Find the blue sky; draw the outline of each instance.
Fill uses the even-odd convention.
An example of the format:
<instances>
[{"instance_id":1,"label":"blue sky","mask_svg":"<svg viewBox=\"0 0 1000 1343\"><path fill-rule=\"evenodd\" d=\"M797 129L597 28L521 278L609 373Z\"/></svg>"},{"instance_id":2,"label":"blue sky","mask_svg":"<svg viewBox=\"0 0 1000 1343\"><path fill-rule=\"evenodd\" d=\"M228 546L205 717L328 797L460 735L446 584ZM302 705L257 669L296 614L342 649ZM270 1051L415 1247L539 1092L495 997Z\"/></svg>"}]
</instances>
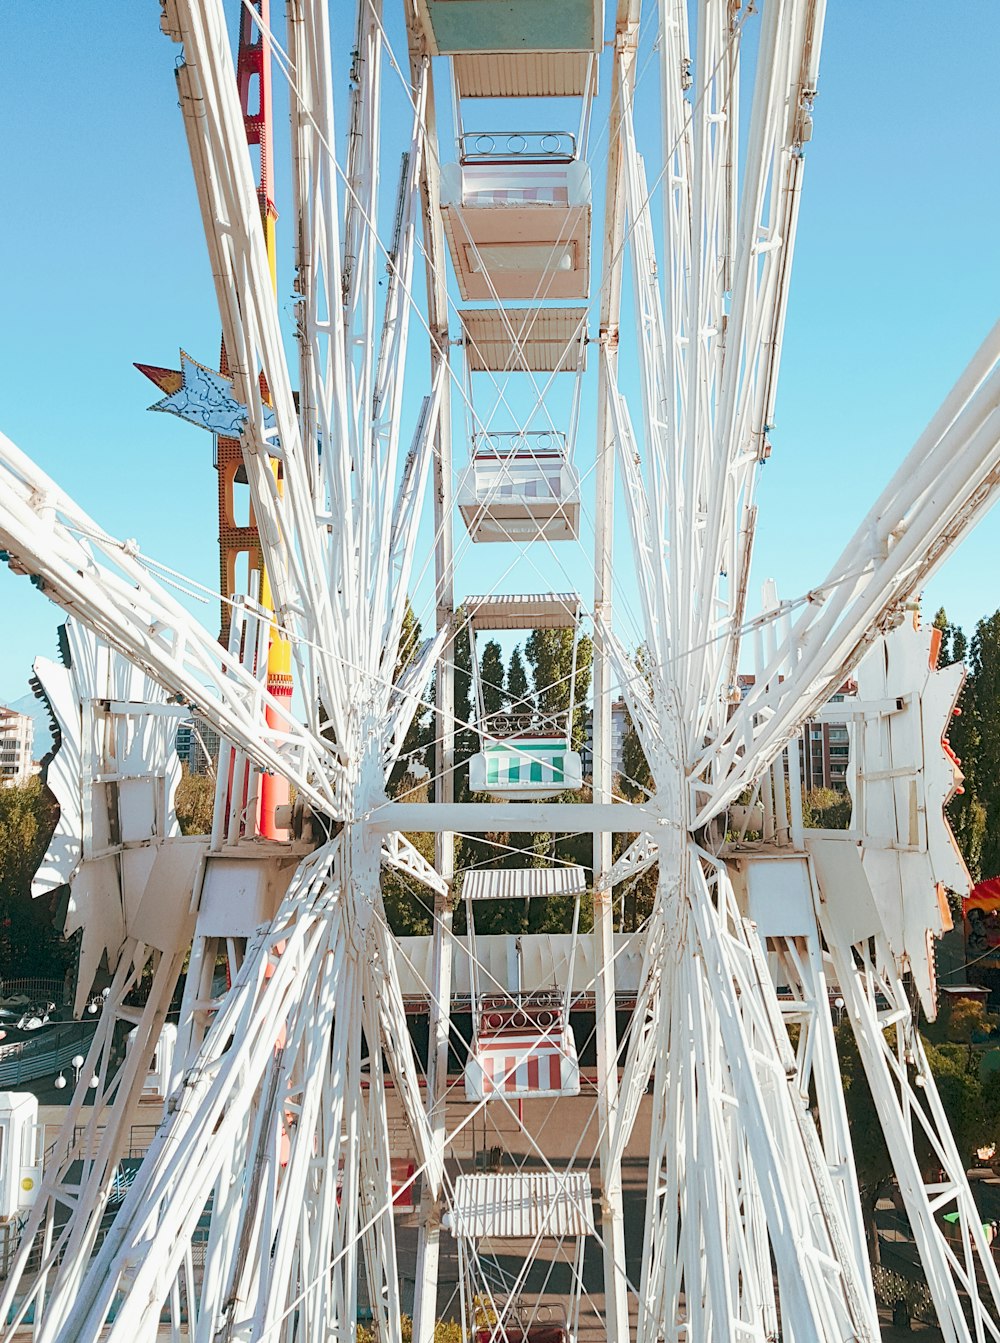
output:
<instances>
[{"instance_id":1,"label":"blue sky","mask_svg":"<svg viewBox=\"0 0 1000 1343\"><path fill-rule=\"evenodd\" d=\"M219 329L172 75L177 49L158 30L158 6L151 1L82 14L69 6L6 5L0 13L6 108L1 135L6 186L0 341L0 428L54 476L113 534L137 537L143 549L213 586L217 579L215 482L209 437L165 416L145 412L156 392L132 367L132 360L172 364L179 344L207 364L218 354ZM796 595L821 579L888 476L921 430L996 317L1000 275L997 69L1000 55L995 12L982 0L883 6L852 0L830 6L801 216L771 461L763 478L756 579L774 575L783 596ZM993 514L933 581L925 600L931 612L942 604L966 626L1000 606L1000 514ZM57 611L25 581L1 572L0 601L8 636L0 643L0 702L23 696L33 656L54 654ZM291 292L287 209L284 238L280 293ZM282 168L287 161L285 124L279 111L277 136ZM334 0L334 19L349 29L347 0ZM394 94L392 117L405 129L401 100ZM218 614L212 605L202 616L214 631Z\"/></svg>"}]
</instances>

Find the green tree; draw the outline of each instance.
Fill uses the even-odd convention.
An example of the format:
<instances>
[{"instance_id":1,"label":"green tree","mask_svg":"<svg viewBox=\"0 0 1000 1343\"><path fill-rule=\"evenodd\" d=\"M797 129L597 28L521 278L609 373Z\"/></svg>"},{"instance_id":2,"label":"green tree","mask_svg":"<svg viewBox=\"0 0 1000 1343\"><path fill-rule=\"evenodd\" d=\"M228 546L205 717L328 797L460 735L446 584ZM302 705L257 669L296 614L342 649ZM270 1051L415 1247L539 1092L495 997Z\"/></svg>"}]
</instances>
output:
<instances>
[{"instance_id":1,"label":"green tree","mask_svg":"<svg viewBox=\"0 0 1000 1343\"><path fill-rule=\"evenodd\" d=\"M433 929L433 894L421 883L399 872L384 867L380 880L386 919L396 937L429 935ZM410 832L407 837L429 863L434 861L434 835L427 832Z\"/></svg>"},{"instance_id":2,"label":"green tree","mask_svg":"<svg viewBox=\"0 0 1000 1343\"><path fill-rule=\"evenodd\" d=\"M532 630L525 644L525 655L531 667L535 701L542 715L559 720L569 710L572 682L574 706L572 733L572 749L579 750L583 743L587 716L587 699L591 686L593 651L591 638L585 634L579 637L576 652L576 674L573 678L573 649L576 632L572 629Z\"/></svg>"},{"instance_id":3,"label":"green tree","mask_svg":"<svg viewBox=\"0 0 1000 1343\"><path fill-rule=\"evenodd\" d=\"M511 653L507 671L506 689L511 711L515 714L531 713L532 708L527 675L520 646L516 646Z\"/></svg>"},{"instance_id":4,"label":"green tree","mask_svg":"<svg viewBox=\"0 0 1000 1343\"><path fill-rule=\"evenodd\" d=\"M480 661L480 675L484 707L487 716L497 713L503 708L507 700L507 693L505 689L505 673L502 650L498 642L491 639L485 645Z\"/></svg>"},{"instance_id":5,"label":"green tree","mask_svg":"<svg viewBox=\"0 0 1000 1343\"><path fill-rule=\"evenodd\" d=\"M432 682L423 701L416 710L387 783L387 791L390 797L414 802L427 800L427 777L433 773L434 763L433 743L435 739L434 686ZM421 626L407 601L404 615L394 680L398 682L420 648L422 632Z\"/></svg>"},{"instance_id":6,"label":"green tree","mask_svg":"<svg viewBox=\"0 0 1000 1343\"><path fill-rule=\"evenodd\" d=\"M414 657L420 646L422 630L420 623L417 619L409 599L407 599L403 615L394 676L394 681L398 681Z\"/></svg>"},{"instance_id":7,"label":"green tree","mask_svg":"<svg viewBox=\"0 0 1000 1343\"><path fill-rule=\"evenodd\" d=\"M997 1141L1000 1134L1000 1075L992 1074L984 1084L979 1077L980 1053L970 1043L981 1026L988 1026L991 1020L980 1011L964 1009L932 1027L937 1045L922 1036L926 1059L960 1155L969 1161L977 1147ZM875 1210L878 1200L886 1194L892 1184L893 1168L850 1024L846 1017L836 1032L838 1054L861 1199L873 1262L879 1262L879 1250L875 1224ZM939 1159L919 1124L914 1124L913 1151L926 1181L936 1178Z\"/></svg>"},{"instance_id":8,"label":"green tree","mask_svg":"<svg viewBox=\"0 0 1000 1343\"><path fill-rule=\"evenodd\" d=\"M949 737L953 749L960 758L965 776L964 792L953 801L950 810L953 826L970 870L975 878L1000 875L1000 610L978 622L969 649L969 674L961 704L961 716L953 721ZM951 651L953 655L962 642L960 631L951 636Z\"/></svg>"},{"instance_id":9,"label":"green tree","mask_svg":"<svg viewBox=\"0 0 1000 1343\"><path fill-rule=\"evenodd\" d=\"M992 859L984 850L991 821L980 780L981 776L980 762L982 745L981 716L984 712L989 717L1000 711L1000 703L994 700L991 708L991 682L995 688L997 679L995 671L997 630L994 617L992 630L989 622L979 621L960 705L959 714L951 723L948 738L952 749L959 758L964 776L963 791L953 799L948 808L948 818L960 850L974 880L992 874L986 866ZM939 667L966 661L970 651L967 639L961 627L951 623L943 606L935 615L932 625L942 633L937 663ZM986 792L993 792L992 780L986 780Z\"/></svg>"},{"instance_id":10,"label":"green tree","mask_svg":"<svg viewBox=\"0 0 1000 1343\"><path fill-rule=\"evenodd\" d=\"M852 802L849 794L837 789L820 787L805 791L803 798L803 821L806 828L837 829L849 829L852 807Z\"/></svg>"},{"instance_id":11,"label":"green tree","mask_svg":"<svg viewBox=\"0 0 1000 1343\"><path fill-rule=\"evenodd\" d=\"M618 787L623 795L631 802L641 802L653 789L652 774L636 728L626 703L625 712L625 724L622 742L622 772L618 780Z\"/></svg>"},{"instance_id":12,"label":"green tree","mask_svg":"<svg viewBox=\"0 0 1000 1343\"><path fill-rule=\"evenodd\" d=\"M975 794L970 794L966 797L957 797L949 808L949 819L956 841L974 882L980 880L983 873L983 846L986 838L987 820L986 808Z\"/></svg>"},{"instance_id":13,"label":"green tree","mask_svg":"<svg viewBox=\"0 0 1000 1343\"><path fill-rule=\"evenodd\" d=\"M423 702L419 705L408 730L399 755L387 782L387 793L391 797L412 802L426 801L429 797L436 719L433 710L434 687L432 683ZM386 918L396 936L425 935L431 931L432 923L433 898L423 885L399 872L384 868L381 877L381 887ZM394 678L397 682L407 669L421 645L422 629L408 601L404 613ZM434 862L434 840L430 833L409 833L407 837L428 861Z\"/></svg>"},{"instance_id":14,"label":"green tree","mask_svg":"<svg viewBox=\"0 0 1000 1343\"><path fill-rule=\"evenodd\" d=\"M950 624L944 607L940 607L936 613L932 622L933 628L939 630L941 634L941 642L939 648L937 660L937 667L945 667L955 660L951 655L951 638L952 628Z\"/></svg>"},{"instance_id":15,"label":"green tree","mask_svg":"<svg viewBox=\"0 0 1000 1343\"><path fill-rule=\"evenodd\" d=\"M964 662L966 658L968 649L968 642L961 628L957 626L950 626L951 640L951 644L950 651L953 662Z\"/></svg>"},{"instance_id":16,"label":"green tree","mask_svg":"<svg viewBox=\"0 0 1000 1343\"><path fill-rule=\"evenodd\" d=\"M924 1046L930 1070L934 1077L939 1096L960 1156L968 1163L974 1150L987 1140L987 1125L982 1084L978 1072L978 1055L968 1045L957 1043L934 1045L924 1039ZM932 1179L938 1168L938 1157L921 1133L914 1132L914 1150L926 1179Z\"/></svg>"},{"instance_id":17,"label":"green tree","mask_svg":"<svg viewBox=\"0 0 1000 1343\"><path fill-rule=\"evenodd\" d=\"M948 735L949 743L960 760L964 777L963 792L954 797L948 808L948 817L960 850L974 880L979 880L983 873L983 845L986 837L987 813L978 791L978 764L980 735L978 724L976 680L974 669L970 668L960 701L960 713L952 721ZM966 650L966 641L960 629L950 626L950 654L955 655L957 649Z\"/></svg>"},{"instance_id":18,"label":"green tree","mask_svg":"<svg viewBox=\"0 0 1000 1343\"><path fill-rule=\"evenodd\" d=\"M475 718L471 671L471 638L467 627L459 620L453 646L454 701L456 722L455 741L455 797L457 801L468 800L468 760L478 749L478 741L475 732L465 725L473 722Z\"/></svg>"},{"instance_id":19,"label":"green tree","mask_svg":"<svg viewBox=\"0 0 1000 1343\"><path fill-rule=\"evenodd\" d=\"M954 998L950 995L942 995L936 1022L924 1027L924 1032L935 1045L947 1044L964 1045L970 1048L976 1044L981 1044L992 1036L1000 1025L1000 1017L990 1013L983 1003L967 998ZM973 1056L969 1053L965 1064L970 1070L973 1066Z\"/></svg>"},{"instance_id":20,"label":"green tree","mask_svg":"<svg viewBox=\"0 0 1000 1343\"><path fill-rule=\"evenodd\" d=\"M62 976L73 952L55 929L57 894L34 899L31 895L31 882L46 852L58 815L57 804L37 776L23 786L0 788L0 977Z\"/></svg>"}]
</instances>

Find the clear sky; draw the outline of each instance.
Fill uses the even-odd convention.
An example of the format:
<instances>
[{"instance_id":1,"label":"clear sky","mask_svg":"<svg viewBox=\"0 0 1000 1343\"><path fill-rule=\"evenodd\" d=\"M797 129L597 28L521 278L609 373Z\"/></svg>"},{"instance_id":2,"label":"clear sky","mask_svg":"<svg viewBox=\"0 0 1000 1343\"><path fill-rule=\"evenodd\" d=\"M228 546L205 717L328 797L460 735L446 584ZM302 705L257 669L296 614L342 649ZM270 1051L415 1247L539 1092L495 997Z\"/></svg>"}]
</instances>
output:
<instances>
[{"instance_id":1,"label":"clear sky","mask_svg":"<svg viewBox=\"0 0 1000 1343\"><path fill-rule=\"evenodd\" d=\"M43 465L113 534L137 537L143 549L213 586L217 575L215 478L209 437L170 418L145 412L156 391L132 367L132 360L174 364L179 344L208 364L218 354L219 328L172 74L178 49L159 33L157 3L80 7L61 4L0 6L5 115L0 132L6 189L0 337L0 429ZM997 72L1000 52L995 9L984 0L889 5L844 0L829 6L813 139L809 151L772 457L764 472L756 576L775 576L782 596L797 595L819 580L996 318L1000 284ZM21 697L36 653L53 655L59 614L27 582L0 571L0 601L6 633L0 644L0 702ZM1000 514L993 514L933 582L925 600L968 626L1000 605ZM348 0L334 0L331 12L349 37ZM291 292L288 247L278 289ZM286 130L279 118L278 152L286 160ZM203 612L208 627L218 627L214 605Z\"/></svg>"}]
</instances>

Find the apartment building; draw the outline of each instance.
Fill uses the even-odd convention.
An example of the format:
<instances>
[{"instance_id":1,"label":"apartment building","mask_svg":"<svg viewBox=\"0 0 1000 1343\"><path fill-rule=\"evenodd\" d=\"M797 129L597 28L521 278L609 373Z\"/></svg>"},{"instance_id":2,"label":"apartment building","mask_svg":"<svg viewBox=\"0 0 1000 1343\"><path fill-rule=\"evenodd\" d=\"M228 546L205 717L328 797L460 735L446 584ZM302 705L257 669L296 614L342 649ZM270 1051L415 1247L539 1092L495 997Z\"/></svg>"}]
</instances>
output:
<instances>
[{"instance_id":1,"label":"apartment building","mask_svg":"<svg viewBox=\"0 0 1000 1343\"><path fill-rule=\"evenodd\" d=\"M803 729L801 754L803 785L806 789L829 788L846 791L850 749L850 736L846 718L844 722L808 720ZM842 703L856 693L853 682L848 682L830 699L828 705Z\"/></svg>"},{"instance_id":2,"label":"apartment building","mask_svg":"<svg viewBox=\"0 0 1000 1343\"><path fill-rule=\"evenodd\" d=\"M26 784L34 772L33 753L34 722L31 717L8 707L0 706L0 786L12 787Z\"/></svg>"}]
</instances>

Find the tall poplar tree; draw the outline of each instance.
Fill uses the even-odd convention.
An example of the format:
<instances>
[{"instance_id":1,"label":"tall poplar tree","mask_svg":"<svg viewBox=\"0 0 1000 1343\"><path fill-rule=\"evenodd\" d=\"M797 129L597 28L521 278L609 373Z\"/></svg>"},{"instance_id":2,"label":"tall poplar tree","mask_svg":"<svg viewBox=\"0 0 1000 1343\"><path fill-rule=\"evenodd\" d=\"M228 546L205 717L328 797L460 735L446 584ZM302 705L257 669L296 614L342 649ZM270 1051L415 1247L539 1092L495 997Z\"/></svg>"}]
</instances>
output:
<instances>
[{"instance_id":1,"label":"tall poplar tree","mask_svg":"<svg viewBox=\"0 0 1000 1343\"><path fill-rule=\"evenodd\" d=\"M570 707L571 680L575 686L572 737L573 749L579 750L584 740L587 712L586 703L591 684L593 651L590 636L580 636L577 647L575 682L572 674L574 629L546 629L532 631L525 644L525 655L531 667L535 698L539 710L543 715L560 720Z\"/></svg>"},{"instance_id":2,"label":"tall poplar tree","mask_svg":"<svg viewBox=\"0 0 1000 1343\"><path fill-rule=\"evenodd\" d=\"M942 606L935 615L933 625L942 632L937 664L939 668L957 662L966 662L967 677L959 703L960 712L949 725L948 740L952 749L959 758L964 776L963 791L954 798L948 808L948 818L960 850L974 880L979 880L983 875L983 846L986 834L987 814L980 794L978 702L976 667L969 655L968 641L962 629L948 620L946 610Z\"/></svg>"},{"instance_id":3,"label":"tall poplar tree","mask_svg":"<svg viewBox=\"0 0 1000 1343\"><path fill-rule=\"evenodd\" d=\"M1000 875L1000 610L978 622L970 647L970 685L962 703L963 713L952 733L953 746L961 757L966 775L966 792L961 800L970 799L966 807L971 821L974 812L973 799L977 799L983 809L981 854L978 874L985 878Z\"/></svg>"},{"instance_id":4,"label":"tall poplar tree","mask_svg":"<svg viewBox=\"0 0 1000 1343\"><path fill-rule=\"evenodd\" d=\"M506 691L511 711L514 714L526 714L532 711L528 679L520 646L516 646L511 653L507 671Z\"/></svg>"},{"instance_id":5,"label":"tall poplar tree","mask_svg":"<svg viewBox=\"0 0 1000 1343\"><path fill-rule=\"evenodd\" d=\"M505 672L502 651L499 643L494 640L489 640L484 647L480 663L480 675L484 705L487 716L497 713L506 705L507 693L505 687Z\"/></svg>"}]
</instances>

